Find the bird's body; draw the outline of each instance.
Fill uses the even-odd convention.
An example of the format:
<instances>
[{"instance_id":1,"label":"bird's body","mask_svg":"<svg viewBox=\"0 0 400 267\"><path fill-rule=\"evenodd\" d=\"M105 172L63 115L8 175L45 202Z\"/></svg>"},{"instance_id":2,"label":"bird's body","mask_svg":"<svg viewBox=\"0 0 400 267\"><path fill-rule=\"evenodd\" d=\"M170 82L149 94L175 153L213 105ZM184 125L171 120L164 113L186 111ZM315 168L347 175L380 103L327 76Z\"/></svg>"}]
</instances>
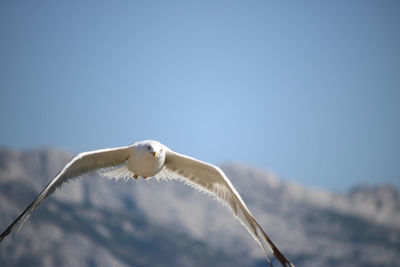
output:
<instances>
[{"instance_id":1,"label":"bird's body","mask_svg":"<svg viewBox=\"0 0 400 267\"><path fill-rule=\"evenodd\" d=\"M135 175L143 177L150 177L154 176L159 173L162 169L165 161L165 153L168 149L160 143L155 141L142 141L135 144L134 148L128 158L127 165L128 170ZM147 145L150 143L148 142L152 142L153 146ZM153 156L152 152L155 153Z\"/></svg>"},{"instance_id":2,"label":"bird's body","mask_svg":"<svg viewBox=\"0 0 400 267\"><path fill-rule=\"evenodd\" d=\"M277 248L265 233L250 212L242 199L228 178L221 169L215 166L175 152L168 148L164 145L156 141L147 140L135 143L129 146L92 151L81 153L74 157L54 178L39 195L6 230L0 236L0 243L19 222L21 227L31 214L43 200L68 180L73 179L90 172L97 171L103 176L110 178L115 178L116 180L142 177L148 179L152 178L169 180L174 179L181 181L190 186L213 196L221 203L229 208L235 216L246 228L253 237L265 251L268 262L272 265L267 252L271 251L278 260L284 266L293 266Z\"/></svg>"}]
</instances>

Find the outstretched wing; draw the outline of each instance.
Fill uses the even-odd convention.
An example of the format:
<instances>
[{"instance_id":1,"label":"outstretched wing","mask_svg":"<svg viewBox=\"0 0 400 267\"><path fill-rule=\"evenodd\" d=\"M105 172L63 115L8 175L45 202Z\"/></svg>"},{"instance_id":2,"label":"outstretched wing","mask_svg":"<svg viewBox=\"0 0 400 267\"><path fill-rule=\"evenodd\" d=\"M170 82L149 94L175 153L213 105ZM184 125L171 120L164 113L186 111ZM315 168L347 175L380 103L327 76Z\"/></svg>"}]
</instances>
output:
<instances>
[{"instance_id":1,"label":"outstretched wing","mask_svg":"<svg viewBox=\"0 0 400 267\"><path fill-rule=\"evenodd\" d=\"M293 266L277 248L265 233L250 212L242 199L228 178L221 169L215 166L187 156L168 150L166 154L164 169L160 175L163 178L169 177L183 181L187 185L213 196L220 202L231 210L238 220L242 223L257 242L261 245L265 252L268 262L271 264L268 254L268 248L283 266Z\"/></svg>"},{"instance_id":2,"label":"outstretched wing","mask_svg":"<svg viewBox=\"0 0 400 267\"><path fill-rule=\"evenodd\" d=\"M0 242L7 236L18 223L22 220L21 227L30 215L43 200L66 182L72 179L78 178L79 176L99 169L106 168L122 164L126 162L129 156L134 150L134 146L126 146L115 148L105 149L80 153L69 161L65 166L53 179L38 196L17 218L0 236Z\"/></svg>"}]
</instances>

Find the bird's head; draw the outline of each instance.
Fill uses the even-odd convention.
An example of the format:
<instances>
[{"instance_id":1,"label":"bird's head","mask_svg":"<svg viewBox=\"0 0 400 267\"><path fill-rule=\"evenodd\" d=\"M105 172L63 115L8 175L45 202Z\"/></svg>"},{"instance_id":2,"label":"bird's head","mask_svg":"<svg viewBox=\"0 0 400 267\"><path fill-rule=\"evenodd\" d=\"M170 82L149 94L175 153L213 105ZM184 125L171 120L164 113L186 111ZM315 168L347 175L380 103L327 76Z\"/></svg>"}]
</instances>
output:
<instances>
[{"instance_id":1,"label":"bird's head","mask_svg":"<svg viewBox=\"0 0 400 267\"><path fill-rule=\"evenodd\" d=\"M156 141L150 140L151 141L147 141L143 142L143 148L145 153L147 153L151 154L154 158L158 159L163 157L164 159L167 148L162 144Z\"/></svg>"}]
</instances>

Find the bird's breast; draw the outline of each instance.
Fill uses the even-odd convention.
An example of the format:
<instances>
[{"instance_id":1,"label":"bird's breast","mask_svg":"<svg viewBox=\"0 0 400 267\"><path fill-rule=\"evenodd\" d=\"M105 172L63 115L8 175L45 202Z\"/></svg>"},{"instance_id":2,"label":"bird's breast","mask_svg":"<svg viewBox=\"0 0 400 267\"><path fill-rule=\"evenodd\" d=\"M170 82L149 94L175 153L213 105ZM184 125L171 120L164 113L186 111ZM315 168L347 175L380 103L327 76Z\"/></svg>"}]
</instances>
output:
<instances>
[{"instance_id":1,"label":"bird's breast","mask_svg":"<svg viewBox=\"0 0 400 267\"><path fill-rule=\"evenodd\" d=\"M155 175L159 172L160 172L163 166L164 161L159 157L155 157L149 153L143 152L134 152L129 156L127 166L129 171L139 176L146 177L151 177Z\"/></svg>"}]
</instances>

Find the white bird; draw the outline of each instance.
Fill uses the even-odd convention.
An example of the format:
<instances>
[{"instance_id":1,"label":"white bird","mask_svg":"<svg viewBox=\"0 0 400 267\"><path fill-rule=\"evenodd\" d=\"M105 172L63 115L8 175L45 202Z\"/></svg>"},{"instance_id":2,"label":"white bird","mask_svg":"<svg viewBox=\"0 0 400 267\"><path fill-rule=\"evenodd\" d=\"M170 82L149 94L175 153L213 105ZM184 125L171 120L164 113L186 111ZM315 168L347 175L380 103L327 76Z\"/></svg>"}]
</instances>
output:
<instances>
[{"instance_id":1,"label":"white bird","mask_svg":"<svg viewBox=\"0 0 400 267\"><path fill-rule=\"evenodd\" d=\"M283 266L294 266L276 247L257 222L228 178L220 168L210 164L175 152L157 141L145 140L128 146L98 150L80 153L69 161L37 197L17 218L0 236L0 242L8 235L17 224L21 222L19 229L43 200L66 182L87 173L98 171L101 175L109 178L124 179L141 177L145 179L153 178L166 180L171 179L176 179L200 191L213 196L221 203L230 209L235 216L264 250L268 262L272 266L268 253L268 249Z\"/></svg>"}]
</instances>

